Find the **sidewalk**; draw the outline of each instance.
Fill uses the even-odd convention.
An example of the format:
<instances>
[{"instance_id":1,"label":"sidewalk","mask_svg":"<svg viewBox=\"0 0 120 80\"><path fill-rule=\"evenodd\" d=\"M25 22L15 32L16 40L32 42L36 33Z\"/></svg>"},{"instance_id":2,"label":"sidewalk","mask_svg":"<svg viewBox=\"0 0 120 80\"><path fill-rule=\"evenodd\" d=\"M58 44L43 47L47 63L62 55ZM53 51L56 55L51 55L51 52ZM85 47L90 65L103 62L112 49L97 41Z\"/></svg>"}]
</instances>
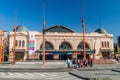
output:
<instances>
[{"instance_id":1,"label":"sidewalk","mask_svg":"<svg viewBox=\"0 0 120 80\"><path fill-rule=\"evenodd\" d=\"M64 62L46 62L46 63L44 66L42 62L16 62L16 64L0 64L0 69L19 69L23 70L21 69L26 70L27 69L28 70L32 69L33 70L48 69L64 69L65 67L64 66Z\"/></svg>"},{"instance_id":2,"label":"sidewalk","mask_svg":"<svg viewBox=\"0 0 120 80\"><path fill-rule=\"evenodd\" d=\"M75 69L74 70L69 72L69 74L73 75L82 79L87 80L120 80L120 76L119 78L120 74L120 64L96 64L92 67L88 67Z\"/></svg>"},{"instance_id":3,"label":"sidewalk","mask_svg":"<svg viewBox=\"0 0 120 80\"><path fill-rule=\"evenodd\" d=\"M82 79L87 80L113 80L111 78L101 75L96 75L92 73L85 71L70 71L69 74L73 75Z\"/></svg>"},{"instance_id":4,"label":"sidewalk","mask_svg":"<svg viewBox=\"0 0 120 80\"><path fill-rule=\"evenodd\" d=\"M44 66L43 63L40 61L33 61L29 62L25 61L27 62L16 62L16 64L0 64L0 69L19 69L23 70L21 69L26 70L24 69L30 70L30 69L34 70L47 69L68 69L66 68L65 68L64 61L47 61ZM78 68L78 70L84 71L89 70L93 70L108 69L116 69L120 68L120 64L94 64L96 65L92 65L94 66L92 67Z\"/></svg>"}]
</instances>

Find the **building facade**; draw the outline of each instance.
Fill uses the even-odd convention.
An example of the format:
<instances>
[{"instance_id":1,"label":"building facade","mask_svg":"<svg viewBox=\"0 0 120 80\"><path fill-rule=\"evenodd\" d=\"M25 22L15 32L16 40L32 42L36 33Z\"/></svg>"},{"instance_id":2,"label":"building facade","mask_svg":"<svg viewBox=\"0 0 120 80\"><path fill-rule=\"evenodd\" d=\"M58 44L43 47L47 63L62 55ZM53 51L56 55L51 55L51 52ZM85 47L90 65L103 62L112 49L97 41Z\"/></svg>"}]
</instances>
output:
<instances>
[{"instance_id":1,"label":"building facade","mask_svg":"<svg viewBox=\"0 0 120 80\"><path fill-rule=\"evenodd\" d=\"M46 29L45 32L46 51L46 59L49 60L64 60L68 58L72 59L73 58L78 58L82 59L83 57L83 35L82 33L78 33L66 27L59 25L57 25ZM38 60L42 60L43 42L43 33L41 32L34 31L30 31L24 27L23 26L19 26L17 27L16 38L16 60L23 61L25 61L31 59ZM114 55L113 36L112 34L107 33L107 31L103 29L100 28L95 31L96 32L89 33L85 33L85 37L86 53L87 58L104 59L110 59ZM13 59L14 37L14 32L10 32L9 35L9 60L12 61Z\"/></svg>"}]
</instances>

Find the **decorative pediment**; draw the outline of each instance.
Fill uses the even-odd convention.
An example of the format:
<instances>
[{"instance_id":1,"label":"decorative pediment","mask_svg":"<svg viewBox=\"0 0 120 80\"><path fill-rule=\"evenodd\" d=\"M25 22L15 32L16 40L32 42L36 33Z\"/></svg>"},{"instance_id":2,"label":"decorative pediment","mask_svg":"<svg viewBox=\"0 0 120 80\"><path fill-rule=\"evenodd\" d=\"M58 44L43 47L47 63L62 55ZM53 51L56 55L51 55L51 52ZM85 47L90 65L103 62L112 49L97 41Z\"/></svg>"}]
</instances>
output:
<instances>
[{"instance_id":1,"label":"decorative pediment","mask_svg":"<svg viewBox=\"0 0 120 80\"><path fill-rule=\"evenodd\" d=\"M47 29L46 28L46 32L63 32L74 33L74 31L70 29L60 25L56 25L56 26L51 27Z\"/></svg>"},{"instance_id":2,"label":"decorative pediment","mask_svg":"<svg viewBox=\"0 0 120 80\"><path fill-rule=\"evenodd\" d=\"M16 35L20 35L25 36L27 34L20 32L18 33L16 33Z\"/></svg>"},{"instance_id":3,"label":"decorative pediment","mask_svg":"<svg viewBox=\"0 0 120 80\"><path fill-rule=\"evenodd\" d=\"M103 37L112 37L110 35L104 34Z\"/></svg>"}]
</instances>

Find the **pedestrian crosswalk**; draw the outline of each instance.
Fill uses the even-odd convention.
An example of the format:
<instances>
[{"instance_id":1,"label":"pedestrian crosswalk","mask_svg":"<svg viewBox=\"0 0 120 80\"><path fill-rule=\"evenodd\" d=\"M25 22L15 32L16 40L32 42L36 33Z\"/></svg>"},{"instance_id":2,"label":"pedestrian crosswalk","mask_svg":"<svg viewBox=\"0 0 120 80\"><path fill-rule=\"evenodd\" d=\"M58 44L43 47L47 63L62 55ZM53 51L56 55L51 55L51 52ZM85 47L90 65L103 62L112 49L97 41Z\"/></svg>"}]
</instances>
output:
<instances>
[{"instance_id":1,"label":"pedestrian crosswalk","mask_svg":"<svg viewBox=\"0 0 120 80\"><path fill-rule=\"evenodd\" d=\"M80 79L76 77L69 74L67 73L69 72L0 72L0 78L4 78L15 79L27 79L25 80L29 79L38 80L44 80L42 79L49 80L80 80Z\"/></svg>"}]
</instances>

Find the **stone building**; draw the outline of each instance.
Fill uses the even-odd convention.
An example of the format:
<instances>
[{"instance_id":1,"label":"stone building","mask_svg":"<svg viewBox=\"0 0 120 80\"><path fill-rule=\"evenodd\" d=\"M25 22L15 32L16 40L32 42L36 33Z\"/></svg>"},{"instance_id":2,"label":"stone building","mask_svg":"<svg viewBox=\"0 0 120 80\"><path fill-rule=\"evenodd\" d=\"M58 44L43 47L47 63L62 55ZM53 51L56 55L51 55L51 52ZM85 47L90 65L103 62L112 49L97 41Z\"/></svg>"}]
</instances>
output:
<instances>
[{"instance_id":1,"label":"stone building","mask_svg":"<svg viewBox=\"0 0 120 80\"><path fill-rule=\"evenodd\" d=\"M64 60L68 58L72 59L73 58L78 58L82 59L83 57L83 34L81 33L76 32L64 26L58 25L51 27L46 29L45 39L46 43L46 59L49 60ZM34 31L30 31L26 28L22 26L18 26L17 28L16 37L16 59L21 61L25 61L29 59L40 60L42 60L42 51L43 37L43 33L41 32ZM107 32L105 29L100 28L95 31L96 32L89 33L85 33L86 52L87 58L92 58L94 57L96 59L108 59L112 58L113 53L114 49L113 42L113 35L108 33ZM9 60L13 61L13 54L14 36L14 32L10 32L9 35Z\"/></svg>"}]
</instances>

